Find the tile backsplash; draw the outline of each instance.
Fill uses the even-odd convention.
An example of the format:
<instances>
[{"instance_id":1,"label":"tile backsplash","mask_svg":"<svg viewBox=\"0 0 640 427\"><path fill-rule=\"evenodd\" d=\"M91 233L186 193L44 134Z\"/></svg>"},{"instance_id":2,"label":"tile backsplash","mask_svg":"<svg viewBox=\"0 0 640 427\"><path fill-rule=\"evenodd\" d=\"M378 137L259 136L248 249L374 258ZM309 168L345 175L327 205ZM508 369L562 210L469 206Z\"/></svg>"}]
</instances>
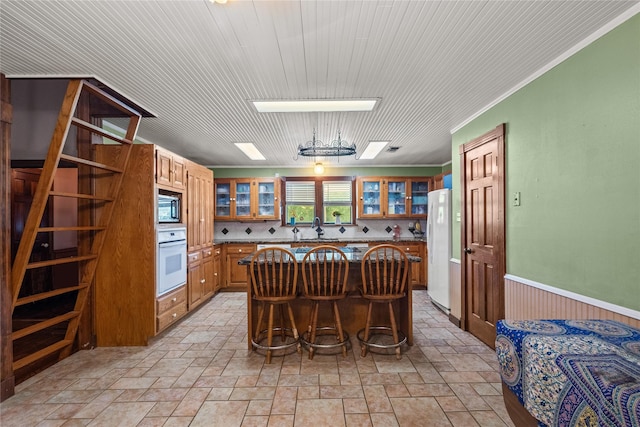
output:
<instances>
[{"instance_id":1,"label":"tile backsplash","mask_svg":"<svg viewBox=\"0 0 640 427\"><path fill-rule=\"evenodd\" d=\"M271 240L294 240L293 226L282 226L279 221L247 222L223 221L216 221L214 225L214 242L238 240L266 241ZM322 226L324 233L323 237L330 239L354 239L373 240L393 237L392 228L396 224L400 226L402 239L413 238L413 234L409 229L409 224L418 221L411 219L360 220L357 225L332 225ZM298 240L316 238L317 234L314 227L301 225L296 226L298 232L297 236ZM426 227L426 220L420 221L423 231Z\"/></svg>"}]
</instances>

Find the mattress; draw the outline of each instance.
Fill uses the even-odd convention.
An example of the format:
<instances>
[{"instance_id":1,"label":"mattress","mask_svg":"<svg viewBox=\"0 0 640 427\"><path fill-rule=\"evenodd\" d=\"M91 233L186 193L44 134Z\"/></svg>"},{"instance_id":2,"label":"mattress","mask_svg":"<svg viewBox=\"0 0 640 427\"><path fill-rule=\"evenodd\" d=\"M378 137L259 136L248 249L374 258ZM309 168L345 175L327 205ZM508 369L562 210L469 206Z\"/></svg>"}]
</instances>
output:
<instances>
[{"instance_id":1,"label":"mattress","mask_svg":"<svg viewBox=\"0 0 640 427\"><path fill-rule=\"evenodd\" d=\"M523 405L539 422L540 426L629 426L640 427L640 330L618 322L606 320L500 320L496 326L496 352L500 366L502 380L514 393Z\"/></svg>"}]
</instances>

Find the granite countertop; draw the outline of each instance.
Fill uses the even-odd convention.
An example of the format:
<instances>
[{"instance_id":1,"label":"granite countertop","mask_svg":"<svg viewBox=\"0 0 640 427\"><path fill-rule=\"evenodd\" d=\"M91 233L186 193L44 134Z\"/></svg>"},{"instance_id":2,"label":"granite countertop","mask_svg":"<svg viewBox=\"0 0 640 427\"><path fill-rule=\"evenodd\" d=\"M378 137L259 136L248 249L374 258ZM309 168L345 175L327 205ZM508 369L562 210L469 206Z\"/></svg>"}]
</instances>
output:
<instances>
[{"instance_id":1,"label":"granite countertop","mask_svg":"<svg viewBox=\"0 0 640 427\"><path fill-rule=\"evenodd\" d=\"M345 254L349 262L358 263L358 264L362 262L362 258L366 251L360 248L347 246L341 249ZM301 263L306 253L313 248L307 247L298 247L291 250L295 257L297 262ZM250 254L238 261L238 265L249 265L254 254ZM405 254L410 263L417 263L421 262L422 258L413 255Z\"/></svg>"},{"instance_id":2,"label":"granite countertop","mask_svg":"<svg viewBox=\"0 0 640 427\"><path fill-rule=\"evenodd\" d=\"M311 239L303 239L295 241L291 239L278 239L280 238L268 239L264 238L260 240L248 238L234 238L216 239L215 244L236 243L274 244L280 243L283 244L328 243L326 244L339 243L367 243L371 242L378 243L399 243L426 242L426 238L413 238L405 237L395 241L391 238L343 238L333 238Z\"/></svg>"}]
</instances>

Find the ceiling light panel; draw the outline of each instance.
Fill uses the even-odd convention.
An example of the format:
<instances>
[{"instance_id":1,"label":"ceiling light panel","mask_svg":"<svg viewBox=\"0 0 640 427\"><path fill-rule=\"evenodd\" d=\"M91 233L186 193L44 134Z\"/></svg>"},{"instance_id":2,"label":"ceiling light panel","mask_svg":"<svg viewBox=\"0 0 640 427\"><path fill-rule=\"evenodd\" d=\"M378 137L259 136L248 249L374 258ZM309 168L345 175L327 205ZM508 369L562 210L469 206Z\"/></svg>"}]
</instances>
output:
<instances>
[{"instance_id":1,"label":"ceiling light panel","mask_svg":"<svg viewBox=\"0 0 640 427\"><path fill-rule=\"evenodd\" d=\"M304 100L282 100L260 101L251 101L257 111L263 113L294 112L335 112L358 111L372 111L380 99L374 98L369 99L326 99Z\"/></svg>"},{"instance_id":2,"label":"ceiling light panel","mask_svg":"<svg viewBox=\"0 0 640 427\"><path fill-rule=\"evenodd\" d=\"M252 160L266 160L263 154L256 148L254 144L250 142L244 143L234 143L244 154Z\"/></svg>"},{"instance_id":3,"label":"ceiling light panel","mask_svg":"<svg viewBox=\"0 0 640 427\"><path fill-rule=\"evenodd\" d=\"M370 141L368 145L364 151L361 155L359 159L374 159L384 148L390 141Z\"/></svg>"}]
</instances>

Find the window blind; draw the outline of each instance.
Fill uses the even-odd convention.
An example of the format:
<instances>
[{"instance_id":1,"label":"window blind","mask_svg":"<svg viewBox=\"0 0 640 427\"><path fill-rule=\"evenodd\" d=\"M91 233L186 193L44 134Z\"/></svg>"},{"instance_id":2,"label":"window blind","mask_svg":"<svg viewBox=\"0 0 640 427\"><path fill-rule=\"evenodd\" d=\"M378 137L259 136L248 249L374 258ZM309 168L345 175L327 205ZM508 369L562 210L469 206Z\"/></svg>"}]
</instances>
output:
<instances>
[{"instance_id":1,"label":"window blind","mask_svg":"<svg viewBox=\"0 0 640 427\"><path fill-rule=\"evenodd\" d=\"M286 203L305 204L315 204L315 183L312 181L286 181Z\"/></svg>"}]
</instances>

